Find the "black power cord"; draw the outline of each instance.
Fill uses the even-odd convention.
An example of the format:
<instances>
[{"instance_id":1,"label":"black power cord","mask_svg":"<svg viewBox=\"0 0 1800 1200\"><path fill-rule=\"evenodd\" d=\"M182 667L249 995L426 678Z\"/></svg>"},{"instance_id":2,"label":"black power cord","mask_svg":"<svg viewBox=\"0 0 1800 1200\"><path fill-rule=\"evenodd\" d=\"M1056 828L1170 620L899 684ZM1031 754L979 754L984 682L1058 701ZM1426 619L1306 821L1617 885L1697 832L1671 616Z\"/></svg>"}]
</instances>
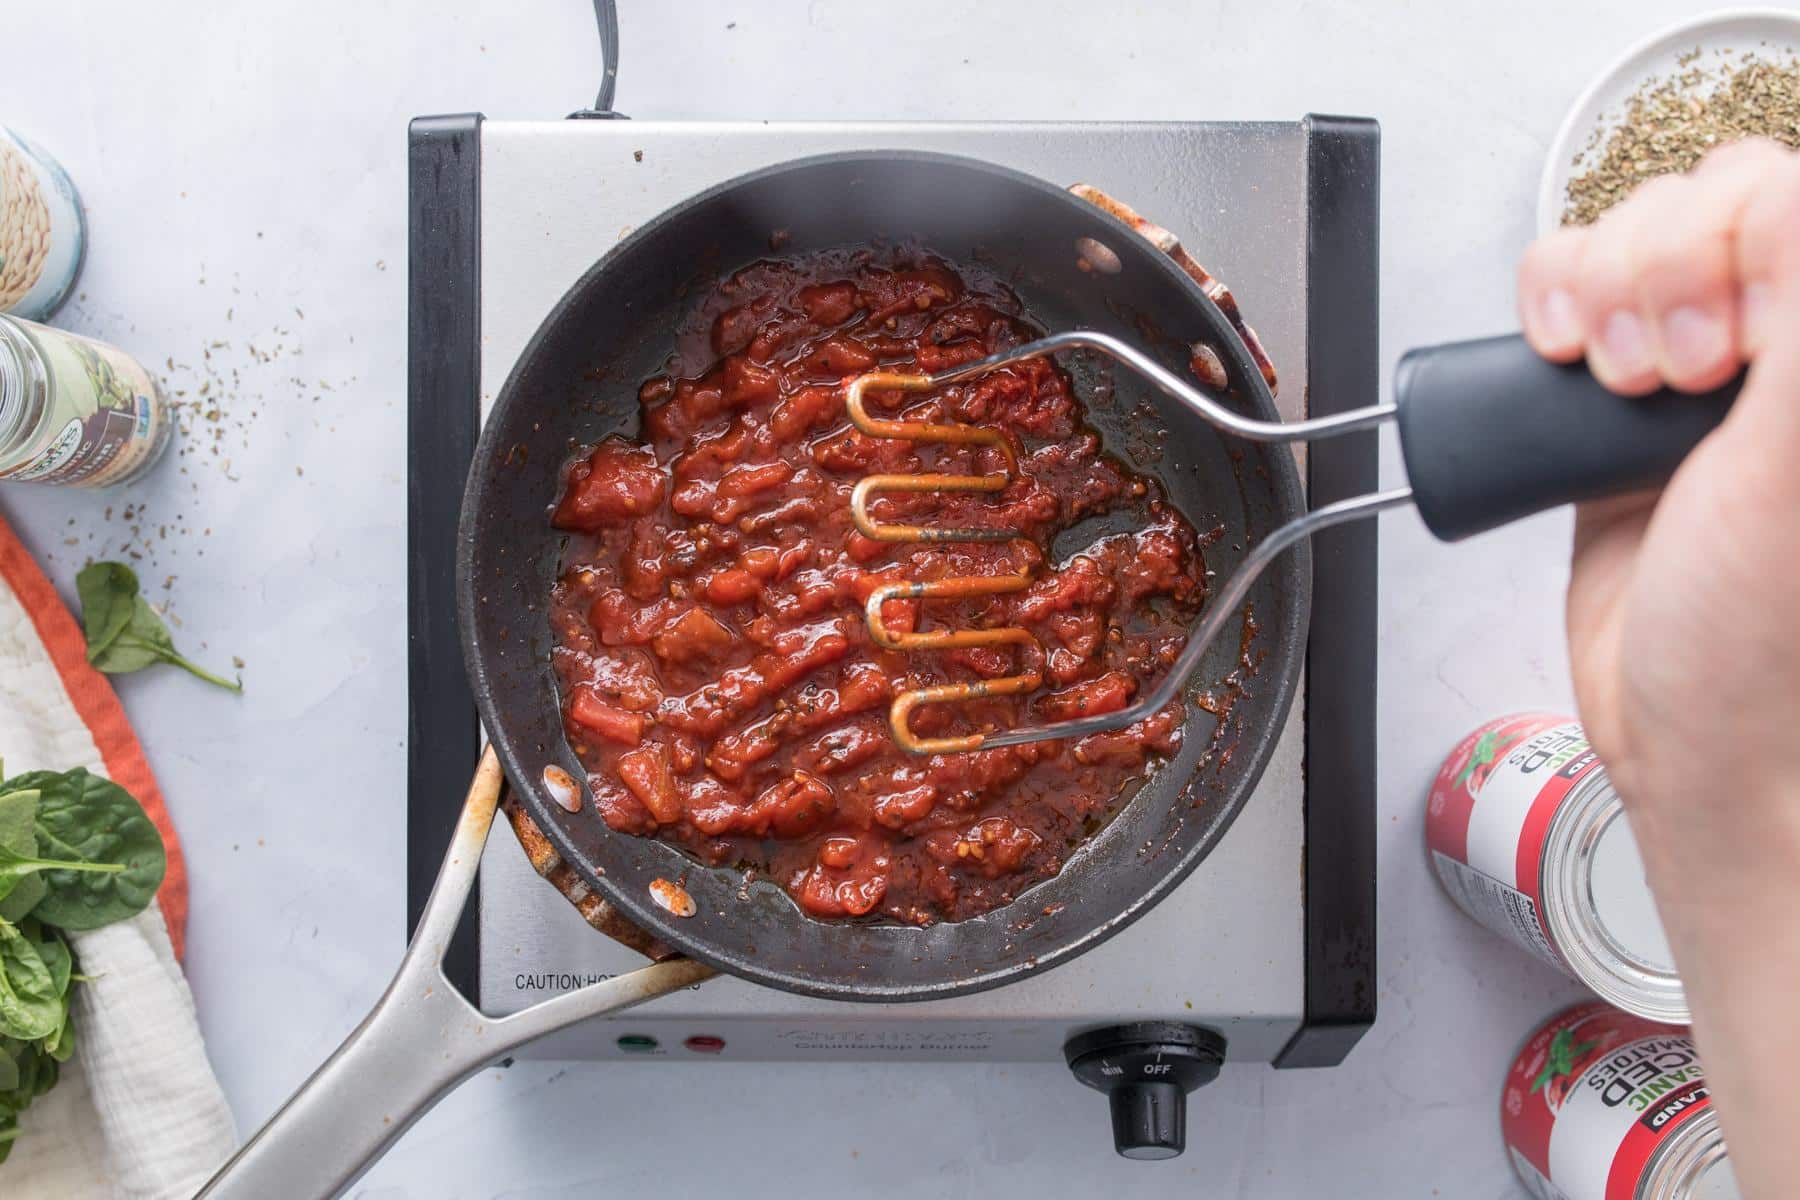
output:
<instances>
[{"instance_id":1,"label":"black power cord","mask_svg":"<svg viewBox=\"0 0 1800 1200\"><path fill-rule=\"evenodd\" d=\"M601 46L603 71L600 85L593 107L569 113L570 119L627 119L625 114L612 110L617 78L619 32L615 0L594 0L595 17Z\"/></svg>"}]
</instances>

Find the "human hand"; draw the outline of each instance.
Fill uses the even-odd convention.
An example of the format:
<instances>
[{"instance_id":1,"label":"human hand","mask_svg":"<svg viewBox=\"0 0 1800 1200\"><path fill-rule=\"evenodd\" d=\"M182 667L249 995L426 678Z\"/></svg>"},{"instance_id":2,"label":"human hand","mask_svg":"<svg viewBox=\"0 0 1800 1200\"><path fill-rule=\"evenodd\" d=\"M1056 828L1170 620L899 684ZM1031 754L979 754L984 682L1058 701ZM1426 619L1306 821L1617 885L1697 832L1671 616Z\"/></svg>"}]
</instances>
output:
<instances>
[{"instance_id":1,"label":"human hand","mask_svg":"<svg viewBox=\"0 0 1800 1200\"><path fill-rule=\"evenodd\" d=\"M1791 1127L1798 1114L1789 1081L1800 1066L1800 1041L1789 1008L1800 978L1800 782L1789 762L1800 741L1800 155L1756 140L1715 150L1690 175L1652 179L1590 229L1560 231L1531 246L1520 269L1519 308L1526 339L1544 356L1558 362L1581 360L1616 393L1643 394L1665 385L1694 392L1715 388L1750 363L1746 383L1725 422L1698 446L1662 490L1578 507L1567 612L1571 666L1583 725L1627 806L1695 1017L1695 1026L1746 1196L1782 1196L1800 1167Z\"/></svg>"},{"instance_id":2,"label":"human hand","mask_svg":"<svg viewBox=\"0 0 1800 1200\"><path fill-rule=\"evenodd\" d=\"M1641 823L1691 833L1694 825L1713 825L1729 793L1783 781L1800 726L1800 156L1760 140L1716 150L1690 175L1652 179L1594 227L1559 232L1533 245L1520 268L1519 308L1527 339L1546 358L1568 362L1585 356L1592 372L1613 391L1639 395L1664 385L1697 392L1724 384L1746 361L1754 364L1735 408L1660 491L1580 506L1567 610L1570 650L1579 705L1592 742Z\"/></svg>"}]
</instances>

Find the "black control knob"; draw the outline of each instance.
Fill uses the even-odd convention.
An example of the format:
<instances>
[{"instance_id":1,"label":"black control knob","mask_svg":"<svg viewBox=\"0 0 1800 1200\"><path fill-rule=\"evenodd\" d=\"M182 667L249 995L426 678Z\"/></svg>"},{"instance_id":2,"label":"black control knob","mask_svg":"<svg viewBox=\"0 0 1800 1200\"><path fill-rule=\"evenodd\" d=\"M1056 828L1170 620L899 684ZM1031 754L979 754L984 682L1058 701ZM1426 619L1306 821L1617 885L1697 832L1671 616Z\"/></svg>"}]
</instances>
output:
<instances>
[{"instance_id":1,"label":"black control knob","mask_svg":"<svg viewBox=\"0 0 1800 1200\"><path fill-rule=\"evenodd\" d=\"M1213 1030L1173 1022L1142 1022L1101 1028L1078 1035L1065 1044L1065 1059L1078 1080L1109 1095L1115 1148L1122 1157L1145 1160L1174 1158L1185 1149L1186 1094L1217 1078L1227 1048L1224 1037Z\"/></svg>"}]
</instances>

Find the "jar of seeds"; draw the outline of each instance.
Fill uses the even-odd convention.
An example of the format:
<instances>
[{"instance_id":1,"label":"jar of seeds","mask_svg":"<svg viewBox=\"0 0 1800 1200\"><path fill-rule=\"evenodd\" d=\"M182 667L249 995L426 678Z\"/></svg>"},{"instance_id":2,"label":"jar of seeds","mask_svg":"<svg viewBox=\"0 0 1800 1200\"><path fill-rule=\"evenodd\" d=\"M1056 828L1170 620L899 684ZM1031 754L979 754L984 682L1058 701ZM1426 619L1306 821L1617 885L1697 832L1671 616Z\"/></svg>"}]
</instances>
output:
<instances>
[{"instance_id":1,"label":"jar of seeds","mask_svg":"<svg viewBox=\"0 0 1800 1200\"><path fill-rule=\"evenodd\" d=\"M4 126L0 126L0 309L30 320L44 320L61 305L72 289L82 261L86 239L85 221L78 197L66 173L54 159Z\"/></svg>"},{"instance_id":2,"label":"jar of seeds","mask_svg":"<svg viewBox=\"0 0 1800 1200\"><path fill-rule=\"evenodd\" d=\"M7 316L0 316L0 481L30 481L82 487L106 487L131 481L150 469L167 445L173 432L172 414L154 378L135 359L118 349L96 341Z\"/></svg>"}]
</instances>

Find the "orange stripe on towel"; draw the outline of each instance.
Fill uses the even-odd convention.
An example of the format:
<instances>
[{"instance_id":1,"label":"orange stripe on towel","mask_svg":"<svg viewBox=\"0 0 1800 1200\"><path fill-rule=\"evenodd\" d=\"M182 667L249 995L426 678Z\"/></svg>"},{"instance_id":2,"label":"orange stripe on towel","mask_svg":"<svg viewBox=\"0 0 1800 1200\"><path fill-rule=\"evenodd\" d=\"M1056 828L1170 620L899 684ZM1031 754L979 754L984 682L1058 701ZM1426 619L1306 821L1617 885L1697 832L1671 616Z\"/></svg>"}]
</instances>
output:
<instances>
[{"instance_id":1,"label":"orange stripe on towel","mask_svg":"<svg viewBox=\"0 0 1800 1200\"><path fill-rule=\"evenodd\" d=\"M89 730L110 778L133 794L161 833L167 852L167 871L157 896L177 958L182 957L188 904L186 869L179 841L151 768L108 679L86 662L85 636L58 594L5 521L0 519L0 575L28 613L76 711ZM31 764L17 764L22 769L37 769Z\"/></svg>"}]
</instances>

